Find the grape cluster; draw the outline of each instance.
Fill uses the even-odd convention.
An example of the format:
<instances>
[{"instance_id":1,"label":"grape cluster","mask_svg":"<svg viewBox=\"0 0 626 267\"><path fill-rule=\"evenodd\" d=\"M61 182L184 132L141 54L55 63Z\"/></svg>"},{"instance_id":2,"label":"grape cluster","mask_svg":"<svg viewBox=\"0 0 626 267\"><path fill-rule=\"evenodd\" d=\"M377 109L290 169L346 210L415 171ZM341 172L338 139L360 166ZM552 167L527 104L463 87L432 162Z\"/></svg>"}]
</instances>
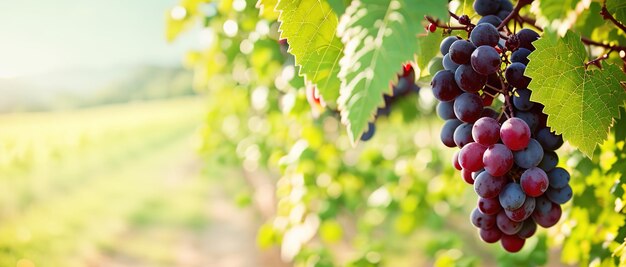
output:
<instances>
[{"instance_id":1,"label":"grape cluster","mask_svg":"<svg viewBox=\"0 0 626 267\"><path fill-rule=\"evenodd\" d=\"M481 239L488 243L500 242L503 248L510 252L518 252L523 246L526 239L534 235L538 225L547 228L556 224L561 216L561 205L572 199L572 188L568 185L570 176L566 170L557 166L558 156L554 151L564 143L562 137L551 131L546 125L547 116L543 112L543 105L530 101L531 91L527 88L531 79L524 74L529 55L534 49L532 42L540 37L537 33L528 29L523 29L503 39L497 27L502 16L507 17L513 8L508 0L477 0L473 3L477 13L484 16L478 24L472 27L468 40L455 36L446 37L440 44L443 69L433 75L431 85L434 96L440 101L437 106L437 115L446 121L441 131L441 141L445 146L461 148L454 155L452 161L455 168L459 170L464 181L474 186L475 191L479 197L477 205L471 215L471 222L478 228ZM504 103L499 112L490 107L498 95L503 95Z\"/></svg>"},{"instance_id":2,"label":"grape cluster","mask_svg":"<svg viewBox=\"0 0 626 267\"><path fill-rule=\"evenodd\" d=\"M377 109L376 117L383 116L388 116L391 111L391 106L397 101L403 97L411 93L419 93L420 88L415 82L415 72L411 64L405 64L402 69L402 73L398 75L398 81L396 85L391 84L392 90L392 95L386 95L388 94L383 95L384 99L384 106ZM367 141L371 139L375 133L376 127L374 122L370 122L368 125L368 129L365 131L361 137L361 141Z\"/></svg>"}]
</instances>

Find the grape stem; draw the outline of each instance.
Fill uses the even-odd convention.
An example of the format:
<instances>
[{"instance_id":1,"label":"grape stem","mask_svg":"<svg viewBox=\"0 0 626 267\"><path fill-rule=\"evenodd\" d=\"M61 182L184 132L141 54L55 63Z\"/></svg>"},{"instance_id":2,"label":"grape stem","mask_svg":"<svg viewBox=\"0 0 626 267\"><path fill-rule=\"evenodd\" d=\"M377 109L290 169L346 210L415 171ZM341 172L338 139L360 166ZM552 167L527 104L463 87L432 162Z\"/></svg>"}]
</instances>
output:
<instances>
[{"instance_id":1,"label":"grape stem","mask_svg":"<svg viewBox=\"0 0 626 267\"><path fill-rule=\"evenodd\" d=\"M534 1L532 0L520 0L516 5L514 8L510 13L500 24L497 28L498 30L502 30L512 19L519 16L519 12L524 6L529 5Z\"/></svg>"},{"instance_id":2,"label":"grape stem","mask_svg":"<svg viewBox=\"0 0 626 267\"><path fill-rule=\"evenodd\" d=\"M429 16L424 16L424 17L427 21L436 25L438 27L436 28L441 28L449 31L456 30L462 30L470 32L469 31L469 27L467 26L452 26L445 24L441 23L438 19L435 19ZM454 14L452 13L450 12L450 14ZM458 15L457 17L454 18L458 18Z\"/></svg>"},{"instance_id":3,"label":"grape stem","mask_svg":"<svg viewBox=\"0 0 626 267\"><path fill-rule=\"evenodd\" d=\"M589 65L593 65L597 66L601 68L600 62L607 59L612 52L618 52L622 51L626 52L626 47L618 45L613 44L609 44L596 41L590 39L585 37L581 37L581 41L585 44L591 46L603 47L609 51L601 55L595 59L585 63L585 67L588 67ZM531 18L522 16L518 16L518 18L522 23L526 23L531 25L541 31L543 31L543 28L537 25L535 20ZM626 59L625 62L626 65Z\"/></svg>"},{"instance_id":4,"label":"grape stem","mask_svg":"<svg viewBox=\"0 0 626 267\"><path fill-rule=\"evenodd\" d=\"M606 0L603 3L603 5L600 13L603 17L606 20L610 20L611 22L625 33L626 33L626 26L617 20L615 18L608 10L606 6Z\"/></svg>"}]
</instances>

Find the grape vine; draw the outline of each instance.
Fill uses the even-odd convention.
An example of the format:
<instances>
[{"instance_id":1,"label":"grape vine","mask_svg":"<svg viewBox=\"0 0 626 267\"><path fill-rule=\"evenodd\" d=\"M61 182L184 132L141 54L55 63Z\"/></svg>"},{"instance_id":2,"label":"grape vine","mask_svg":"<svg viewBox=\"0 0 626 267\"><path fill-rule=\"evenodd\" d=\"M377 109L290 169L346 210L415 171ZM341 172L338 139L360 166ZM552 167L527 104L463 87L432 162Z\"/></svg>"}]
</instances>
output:
<instances>
[{"instance_id":1,"label":"grape vine","mask_svg":"<svg viewBox=\"0 0 626 267\"><path fill-rule=\"evenodd\" d=\"M580 1L540 0L319 0L258 0L257 9L240 1L218 1L183 0L180 5L190 14L182 20L170 20L169 35L199 24L215 37L211 45L187 57L195 71L197 87L209 91L214 106L208 115L204 151L226 162L238 161L248 173L266 172L279 176L272 181L274 210L267 213L267 222L259 231L259 242L263 247L279 245L283 259L300 265L335 266L398 265L385 255L425 229L451 238L425 238L427 258L438 264L473 266L496 263L507 266L540 265L559 260L571 264L587 265L594 261L606 266L626 264L626 249L624 156L626 84L626 13L619 0ZM448 218L467 217L479 231L464 239L464 230ZM333 241L350 248L350 260L335 249ZM238 32L227 32L225 26L237 22ZM499 242L503 249L476 241ZM251 192L264 188L251 181Z\"/></svg>"}]
</instances>

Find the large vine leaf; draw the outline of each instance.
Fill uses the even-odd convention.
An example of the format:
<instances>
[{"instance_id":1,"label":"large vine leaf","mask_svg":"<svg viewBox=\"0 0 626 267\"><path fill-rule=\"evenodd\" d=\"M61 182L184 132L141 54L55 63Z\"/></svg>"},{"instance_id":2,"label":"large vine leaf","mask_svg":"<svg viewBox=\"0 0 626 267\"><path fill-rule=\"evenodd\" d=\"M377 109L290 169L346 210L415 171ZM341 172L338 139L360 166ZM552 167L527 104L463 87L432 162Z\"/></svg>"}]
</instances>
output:
<instances>
[{"instance_id":1,"label":"large vine leaf","mask_svg":"<svg viewBox=\"0 0 626 267\"><path fill-rule=\"evenodd\" d=\"M286 38L289 44L289 52L295 56L295 64L300 66L300 74L309 82L316 85L322 97L329 106L334 107L339 93L340 81L337 77L339 70L339 61L343 51L343 45L341 41L336 35L338 22L338 18L329 5L325 0L312 1L308 0L280 0L275 10L280 11L279 21L280 21L281 38Z\"/></svg>"},{"instance_id":2,"label":"large vine leaf","mask_svg":"<svg viewBox=\"0 0 626 267\"><path fill-rule=\"evenodd\" d=\"M626 1L622 0L606 0L606 6L608 11L619 21L623 24L626 24Z\"/></svg>"},{"instance_id":3,"label":"large vine leaf","mask_svg":"<svg viewBox=\"0 0 626 267\"><path fill-rule=\"evenodd\" d=\"M373 119L376 108L383 105L383 93L391 94L389 82L397 79L396 74L401 68L401 64L412 59L418 45L415 39L418 34L425 32L422 22L426 14L443 19L447 19L447 0L354 0L341 18L339 33L345 46L344 56L340 62L341 70L339 76L342 82L340 94L338 101L343 123L347 125L348 135L353 143L360 138L369 121Z\"/></svg>"},{"instance_id":4,"label":"large vine leaf","mask_svg":"<svg viewBox=\"0 0 626 267\"><path fill-rule=\"evenodd\" d=\"M626 81L626 76L618 66L603 63L603 70L590 68L586 70L584 65L587 59L587 53L579 36L569 31L562 39L554 32L548 31L537 41L532 44L538 49L529 56L530 62L526 70L526 75L533 78L529 86L532 90L531 100L545 104L544 112L549 115L547 124L554 130L589 157L591 157L596 146L607 138L608 132L613 123L615 118L619 118L619 108L626 100L626 93L619 82Z\"/></svg>"}]
</instances>

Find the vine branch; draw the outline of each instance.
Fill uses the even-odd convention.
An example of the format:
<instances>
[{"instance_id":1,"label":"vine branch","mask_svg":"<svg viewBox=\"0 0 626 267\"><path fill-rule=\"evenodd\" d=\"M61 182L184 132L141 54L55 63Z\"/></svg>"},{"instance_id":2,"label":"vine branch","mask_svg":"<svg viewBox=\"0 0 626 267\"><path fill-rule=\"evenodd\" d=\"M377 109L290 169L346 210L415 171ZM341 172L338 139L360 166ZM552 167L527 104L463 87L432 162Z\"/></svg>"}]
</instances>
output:
<instances>
[{"instance_id":1,"label":"vine branch","mask_svg":"<svg viewBox=\"0 0 626 267\"><path fill-rule=\"evenodd\" d=\"M626 26L617 20L608 10L606 6L606 0L603 3L603 5L600 13L605 20L609 20L610 21L625 33L626 33Z\"/></svg>"},{"instance_id":2,"label":"vine branch","mask_svg":"<svg viewBox=\"0 0 626 267\"><path fill-rule=\"evenodd\" d=\"M532 0L520 0L509 14L500 24L497 28L498 30L502 30L508 23L510 21L514 18L518 16L519 16L519 12L524 6L529 5L534 1Z\"/></svg>"}]
</instances>

